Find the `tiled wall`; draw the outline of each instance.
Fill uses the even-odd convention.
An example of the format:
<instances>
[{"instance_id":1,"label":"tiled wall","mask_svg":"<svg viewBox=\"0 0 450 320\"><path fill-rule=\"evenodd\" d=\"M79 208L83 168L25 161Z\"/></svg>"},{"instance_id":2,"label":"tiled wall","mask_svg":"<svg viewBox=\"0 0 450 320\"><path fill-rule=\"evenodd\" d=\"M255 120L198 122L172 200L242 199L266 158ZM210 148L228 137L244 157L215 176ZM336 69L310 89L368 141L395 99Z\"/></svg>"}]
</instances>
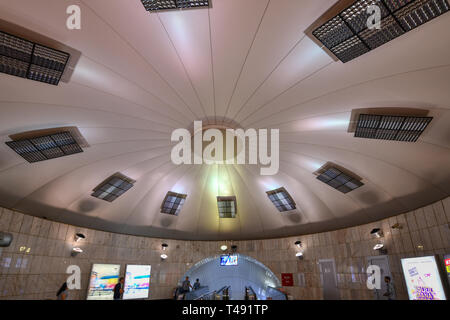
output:
<instances>
[{"instance_id":1,"label":"tiled wall","mask_svg":"<svg viewBox=\"0 0 450 320\"><path fill-rule=\"evenodd\" d=\"M12 233L14 237L12 245L6 248L0 248L0 299L55 299L55 293L67 276L65 272L68 265L78 265L82 272L82 290L70 291L70 299L85 299L91 263L120 263L122 272L127 264L152 264L151 299L171 298L173 289L184 273L194 263L206 257L218 254L221 242L207 241L179 241L130 236L87 229L41 219L9 210L0 208L0 231ZM366 288L366 277L367 257L378 254L372 249L377 240L370 237L370 231L374 228L381 228L385 234L383 240L388 251L390 266L398 299L407 299L400 263L400 258L428 255L450 253L450 197L426 207L377 222L355 227L317 234L278 239L247 241L236 241L240 253L250 256L264 263L279 277L284 273L294 273L294 286L283 289L295 299L322 299L318 260L334 258L336 263L338 282L341 299L372 299L373 293ZM78 231L86 235L86 240L77 244L85 251L74 258L70 256L74 235ZM296 249L294 243L297 239L302 241L304 250L304 260L299 260L295 257ZM169 257L165 262L160 259L161 245L164 241L169 244L168 253ZM398 222L403 229L390 228Z\"/></svg>"}]
</instances>

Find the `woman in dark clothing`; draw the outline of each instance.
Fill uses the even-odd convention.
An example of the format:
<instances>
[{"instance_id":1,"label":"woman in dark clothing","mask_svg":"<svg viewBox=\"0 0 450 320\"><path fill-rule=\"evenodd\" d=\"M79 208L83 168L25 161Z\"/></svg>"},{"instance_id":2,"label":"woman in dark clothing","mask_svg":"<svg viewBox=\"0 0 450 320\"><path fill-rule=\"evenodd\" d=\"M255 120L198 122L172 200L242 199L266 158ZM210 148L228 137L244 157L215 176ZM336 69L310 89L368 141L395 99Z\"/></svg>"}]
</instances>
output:
<instances>
[{"instance_id":1,"label":"woman in dark clothing","mask_svg":"<svg viewBox=\"0 0 450 320\"><path fill-rule=\"evenodd\" d=\"M58 291L56 295L57 296L57 300L66 300L68 296L68 287L66 282L64 282L60 289Z\"/></svg>"}]
</instances>

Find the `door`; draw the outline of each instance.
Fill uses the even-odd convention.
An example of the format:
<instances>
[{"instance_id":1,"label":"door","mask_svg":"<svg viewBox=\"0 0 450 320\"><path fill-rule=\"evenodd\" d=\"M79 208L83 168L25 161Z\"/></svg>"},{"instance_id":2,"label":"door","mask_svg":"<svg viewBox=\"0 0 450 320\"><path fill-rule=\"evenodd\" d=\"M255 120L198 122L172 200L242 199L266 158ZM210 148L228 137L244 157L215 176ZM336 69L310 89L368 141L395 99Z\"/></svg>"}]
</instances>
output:
<instances>
[{"instance_id":1,"label":"door","mask_svg":"<svg viewBox=\"0 0 450 320\"><path fill-rule=\"evenodd\" d=\"M388 256L386 255L379 255L381 256L377 256L369 257L367 259L368 265L376 265L380 267L381 283L381 288L380 290L374 289L374 300L387 300L388 298L382 295L386 292L386 284L384 280L384 276L389 276L391 279L391 283L394 285L392 276L390 270ZM395 290L392 298L395 299Z\"/></svg>"},{"instance_id":2,"label":"door","mask_svg":"<svg viewBox=\"0 0 450 320\"><path fill-rule=\"evenodd\" d=\"M336 271L334 259L325 259L323 260L319 260L319 264L320 276L323 288L323 300L339 300L340 298L339 291L337 285Z\"/></svg>"}]
</instances>

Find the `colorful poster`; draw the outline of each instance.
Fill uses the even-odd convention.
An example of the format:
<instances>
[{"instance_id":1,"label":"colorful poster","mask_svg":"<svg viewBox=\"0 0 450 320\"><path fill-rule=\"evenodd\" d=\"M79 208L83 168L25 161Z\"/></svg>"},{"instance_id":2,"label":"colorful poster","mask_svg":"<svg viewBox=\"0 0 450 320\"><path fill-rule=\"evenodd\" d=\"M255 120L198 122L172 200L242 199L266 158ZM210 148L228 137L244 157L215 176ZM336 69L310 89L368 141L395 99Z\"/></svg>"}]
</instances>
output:
<instances>
[{"instance_id":1,"label":"colorful poster","mask_svg":"<svg viewBox=\"0 0 450 320\"><path fill-rule=\"evenodd\" d=\"M94 264L92 268L89 285L88 292L87 300L113 300L113 291L114 287L118 282L120 270L120 265L106 264Z\"/></svg>"},{"instance_id":2,"label":"colorful poster","mask_svg":"<svg viewBox=\"0 0 450 320\"><path fill-rule=\"evenodd\" d=\"M450 254L446 254L445 256L444 254L444 259L445 263L446 273L449 286L450 286Z\"/></svg>"},{"instance_id":3,"label":"colorful poster","mask_svg":"<svg viewBox=\"0 0 450 320\"><path fill-rule=\"evenodd\" d=\"M223 266L234 266L238 265L238 256L236 255L222 255L220 261L220 265Z\"/></svg>"},{"instance_id":4,"label":"colorful poster","mask_svg":"<svg viewBox=\"0 0 450 320\"><path fill-rule=\"evenodd\" d=\"M402 266L410 300L446 300L446 298L437 263L434 256L427 256L425 257L421 257L401 259Z\"/></svg>"},{"instance_id":5,"label":"colorful poster","mask_svg":"<svg viewBox=\"0 0 450 320\"><path fill-rule=\"evenodd\" d=\"M123 299L147 299L149 294L149 289L151 270L151 265L127 265L126 270Z\"/></svg>"}]
</instances>

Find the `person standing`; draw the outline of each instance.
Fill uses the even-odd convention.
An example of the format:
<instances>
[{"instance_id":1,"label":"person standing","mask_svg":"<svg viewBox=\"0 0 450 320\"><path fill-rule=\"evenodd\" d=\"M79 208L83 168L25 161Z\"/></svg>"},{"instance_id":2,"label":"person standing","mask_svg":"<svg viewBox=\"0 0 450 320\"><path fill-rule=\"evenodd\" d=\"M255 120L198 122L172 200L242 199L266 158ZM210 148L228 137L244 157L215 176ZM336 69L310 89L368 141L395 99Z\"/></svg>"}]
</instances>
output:
<instances>
[{"instance_id":1,"label":"person standing","mask_svg":"<svg viewBox=\"0 0 450 320\"><path fill-rule=\"evenodd\" d=\"M58 291L56 295L57 296L57 300L67 300L68 296L68 291L69 293L68 287L66 282L65 281Z\"/></svg>"},{"instance_id":2,"label":"person standing","mask_svg":"<svg viewBox=\"0 0 450 320\"><path fill-rule=\"evenodd\" d=\"M196 281L193 286L193 290L197 290L199 289L201 285L198 278L197 280L196 278Z\"/></svg>"},{"instance_id":3,"label":"person standing","mask_svg":"<svg viewBox=\"0 0 450 320\"><path fill-rule=\"evenodd\" d=\"M192 286L189 280L189 277L186 277L184 282L183 280L182 287L183 293L188 293L192 287Z\"/></svg>"},{"instance_id":4,"label":"person standing","mask_svg":"<svg viewBox=\"0 0 450 320\"><path fill-rule=\"evenodd\" d=\"M119 280L119 282L115 285L114 290L114 300L121 300L123 296L124 288L124 279L122 276Z\"/></svg>"},{"instance_id":5,"label":"person standing","mask_svg":"<svg viewBox=\"0 0 450 320\"><path fill-rule=\"evenodd\" d=\"M386 297L387 297L388 300L394 300L395 295L394 288L393 283L392 285L391 279L389 276L385 276L384 280L386 284L386 292L382 295Z\"/></svg>"}]
</instances>

